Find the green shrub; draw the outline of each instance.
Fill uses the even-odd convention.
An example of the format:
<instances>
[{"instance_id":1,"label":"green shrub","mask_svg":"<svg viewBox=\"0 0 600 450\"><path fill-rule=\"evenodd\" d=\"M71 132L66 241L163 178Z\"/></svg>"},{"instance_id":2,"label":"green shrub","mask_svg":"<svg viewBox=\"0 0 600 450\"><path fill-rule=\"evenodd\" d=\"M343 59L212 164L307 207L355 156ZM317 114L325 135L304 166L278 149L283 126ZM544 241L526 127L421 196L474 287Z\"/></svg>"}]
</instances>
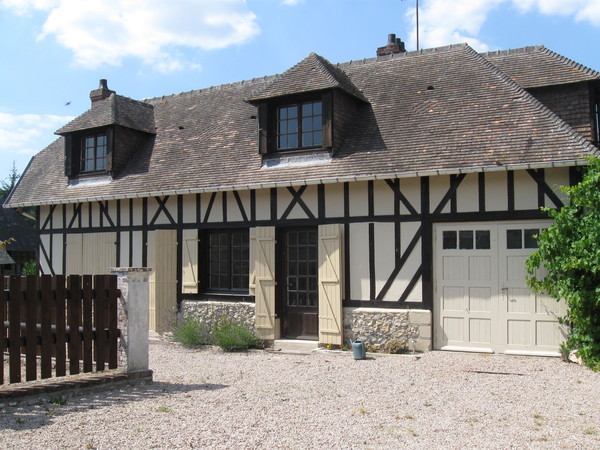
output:
<instances>
[{"instance_id":1,"label":"green shrub","mask_svg":"<svg viewBox=\"0 0 600 450\"><path fill-rule=\"evenodd\" d=\"M196 318L190 317L184 317L178 321L178 322L172 329L172 339L177 342L178 342L187 347L195 347L212 343L210 329L207 325Z\"/></svg>"},{"instance_id":2,"label":"green shrub","mask_svg":"<svg viewBox=\"0 0 600 450\"><path fill-rule=\"evenodd\" d=\"M392 339L386 343L385 348L386 351L391 354L397 354L405 352L407 348L406 342L405 340L397 339Z\"/></svg>"},{"instance_id":3,"label":"green shrub","mask_svg":"<svg viewBox=\"0 0 600 450\"><path fill-rule=\"evenodd\" d=\"M256 335L253 329L243 324L233 322L225 318L223 318L214 324L212 328L212 335L214 343L224 351L229 352L246 350L259 345L261 341Z\"/></svg>"},{"instance_id":4,"label":"green shrub","mask_svg":"<svg viewBox=\"0 0 600 450\"><path fill-rule=\"evenodd\" d=\"M33 259L24 263L21 273L22 276L31 275L37 275L38 272L36 263Z\"/></svg>"}]
</instances>

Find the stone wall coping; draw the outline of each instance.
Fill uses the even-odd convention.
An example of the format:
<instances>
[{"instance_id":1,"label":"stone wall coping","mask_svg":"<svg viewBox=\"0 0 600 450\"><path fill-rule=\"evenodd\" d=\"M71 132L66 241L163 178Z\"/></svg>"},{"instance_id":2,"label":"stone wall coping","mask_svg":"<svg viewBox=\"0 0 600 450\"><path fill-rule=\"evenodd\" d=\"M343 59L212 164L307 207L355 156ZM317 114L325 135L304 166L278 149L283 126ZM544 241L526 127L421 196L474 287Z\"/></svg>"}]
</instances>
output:
<instances>
[{"instance_id":1,"label":"stone wall coping","mask_svg":"<svg viewBox=\"0 0 600 450\"><path fill-rule=\"evenodd\" d=\"M254 306L255 304L254 302L250 302L236 301L235 302L229 301L207 300L183 300L182 303L193 305L195 304L202 305L213 305L211 304L218 305L250 305Z\"/></svg>"},{"instance_id":2,"label":"stone wall coping","mask_svg":"<svg viewBox=\"0 0 600 450\"><path fill-rule=\"evenodd\" d=\"M381 308L359 307L343 307L344 311L354 312L361 313L392 313L396 314L401 313L425 313L429 314L432 313L428 310L416 309L388 308Z\"/></svg>"},{"instance_id":3,"label":"stone wall coping","mask_svg":"<svg viewBox=\"0 0 600 450\"><path fill-rule=\"evenodd\" d=\"M152 271L152 269L147 267L111 267L109 269L111 273L124 273L122 272L131 273L148 273Z\"/></svg>"}]
</instances>

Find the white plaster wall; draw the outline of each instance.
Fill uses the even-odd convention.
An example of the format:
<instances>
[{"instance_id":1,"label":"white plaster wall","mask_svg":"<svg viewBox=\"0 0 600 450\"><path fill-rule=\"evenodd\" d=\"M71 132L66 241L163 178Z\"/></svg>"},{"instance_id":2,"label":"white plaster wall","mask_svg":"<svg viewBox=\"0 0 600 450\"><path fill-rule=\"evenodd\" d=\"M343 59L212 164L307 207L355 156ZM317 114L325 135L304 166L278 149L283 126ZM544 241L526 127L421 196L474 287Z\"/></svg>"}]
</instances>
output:
<instances>
[{"instance_id":1,"label":"white plaster wall","mask_svg":"<svg viewBox=\"0 0 600 450\"><path fill-rule=\"evenodd\" d=\"M369 280L369 248L368 225L367 223L350 224L350 269L349 273L350 279L350 292L347 297L353 300L368 300L370 287Z\"/></svg>"},{"instance_id":2,"label":"white plaster wall","mask_svg":"<svg viewBox=\"0 0 600 450\"><path fill-rule=\"evenodd\" d=\"M174 220L177 220L177 196L170 196L167 201L166 204L167 209L171 215ZM157 200L153 198L148 198L148 221L152 220L154 216L159 209L160 206ZM162 209L155 222L156 225L162 225L171 223L168 218Z\"/></svg>"},{"instance_id":3,"label":"white plaster wall","mask_svg":"<svg viewBox=\"0 0 600 450\"><path fill-rule=\"evenodd\" d=\"M143 248L142 238L143 236L141 231L137 231L132 233L133 239L133 254L132 267L143 267L142 260L142 246ZM128 261L129 258L127 254L127 259L124 261Z\"/></svg>"},{"instance_id":4,"label":"white plaster wall","mask_svg":"<svg viewBox=\"0 0 600 450\"><path fill-rule=\"evenodd\" d=\"M447 192L450 186L449 176L439 176L435 177L430 177L430 212L433 212L435 210L442 199ZM450 213L450 200L441 212L444 213Z\"/></svg>"},{"instance_id":5,"label":"white plaster wall","mask_svg":"<svg viewBox=\"0 0 600 450\"><path fill-rule=\"evenodd\" d=\"M223 193L218 192L215 197L207 222L211 223L223 221L222 194ZM201 217L204 222L209 207L212 194L202 194L201 205Z\"/></svg>"},{"instance_id":6,"label":"white plaster wall","mask_svg":"<svg viewBox=\"0 0 600 450\"><path fill-rule=\"evenodd\" d=\"M49 264L47 263L46 259L40 249L39 262L42 273L47 274L51 273ZM40 238L41 244L46 250L49 256L50 242L50 235L41 235Z\"/></svg>"},{"instance_id":7,"label":"white plaster wall","mask_svg":"<svg viewBox=\"0 0 600 450\"><path fill-rule=\"evenodd\" d=\"M270 220L270 189L261 189L256 191L256 210L257 220Z\"/></svg>"},{"instance_id":8,"label":"white plaster wall","mask_svg":"<svg viewBox=\"0 0 600 450\"><path fill-rule=\"evenodd\" d=\"M317 185L312 185L307 187L301 197L302 200L314 215L316 218L318 215L318 202ZM279 188L277 191L277 213L279 218L281 218L288 207L293 198L292 194L288 190L287 188ZM298 203L296 203L287 217L289 219L304 219L308 217L306 213ZM294 186L295 191L299 190L300 186Z\"/></svg>"},{"instance_id":9,"label":"white plaster wall","mask_svg":"<svg viewBox=\"0 0 600 450\"><path fill-rule=\"evenodd\" d=\"M478 175L476 174L468 174L462 182L457 190L457 212L471 212L479 210Z\"/></svg>"},{"instance_id":10,"label":"white plaster wall","mask_svg":"<svg viewBox=\"0 0 600 450\"><path fill-rule=\"evenodd\" d=\"M367 182L359 182L355 183L349 183L349 191L350 201L349 210L350 216L364 216L368 215L368 186Z\"/></svg>"},{"instance_id":11,"label":"white plaster wall","mask_svg":"<svg viewBox=\"0 0 600 450\"><path fill-rule=\"evenodd\" d=\"M121 267L129 267L129 232L120 232L120 248L119 259Z\"/></svg>"},{"instance_id":12,"label":"white plaster wall","mask_svg":"<svg viewBox=\"0 0 600 450\"><path fill-rule=\"evenodd\" d=\"M400 189L402 193L406 198L413 208L419 213L421 209L420 180L419 178L404 178L400 180ZM400 213L404 215L411 213L406 206L401 201Z\"/></svg>"},{"instance_id":13,"label":"white plaster wall","mask_svg":"<svg viewBox=\"0 0 600 450\"><path fill-rule=\"evenodd\" d=\"M374 196L374 211L375 215L394 215L394 192L385 181L375 181L373 186Z\"/></svg>"},{"instance_id":14,"label":"white plaster wall","mask_svg":"<svg viewBox=\"0 0 600 450\"><path fill-rule=\"evenodd\" d=\"M143 223L143 200L141 199L134 199L133 202L133 225L142 225ZM136 266L139 267L141 266Z\"/></svg>"},{"instance_id":15,"label":"white plaster wall","mask_svg":"<svg viewBox=\"0 0 600 450\"><path fill-rule=\"evenodd\" d=\"M566 195L560 188L560 186L569 186L569 168L554 168L552 169L546 169L545 174L545 178L546 182L550 188L554 191L564 204L568 204L568 199ZM553 202L546 196L546 206L553 206Z\"/></svg>"},{"instance_id":16,"label":"white plaster wall","mask_svg":"<svg viewBox=\"0 0 600 450\"><path fill-rule=\"evenodd\" d=\"M344 217L344 187L343 183L336 183L334 184L329 184L325 185L325 197L326 213L326 217Z\"/></svg>"},{"instance_id":17,"label":"white plaster wall","mask_svg":"<svg viewBox=\"0 0 600 450\"><path fill-rule=\"evenodd\" d=\"M499 172L485 172L485 199L486 211L506 211L508 206L507 181L507 172L503 171Z\"/></svg>"},{"instance_id":18,"label":"white plaster wall","mask_svg":"<svg viewBox=\"0 0 600 450\"><path fill-rule=\"evenodd\" d=\"M227 218L228 222L234 222L243 221L243 217L233 192L227 192ZM246 190L244 191L239 191L238 194L240 198L244 211L248 220L250 220L251 215L250 192Z\"/></svg>"},{"instance_id":19,"label":"white plaster wall","mask_svg":"<svg viewBox=\"0 0 600 450\"><path fill-rule=\"evenodd\" d=\"M184 195L182 200L183 218L184 223L196 223L196 194L190 195Z\"/></svg>"},{"instance_id":20,"label":"white plaster wall","mask_svg":"<svg viewBox=\"0 0 600 450\"><path fill-rule=\"evenodd\" d=\"M56 274L62 274L62 263L64 251L63 239L63 235L62 234L58 235L52 235L52 246L53 244L52 253L52 265ZM46 251L50 253L50 248L46 246Z\"/></svg>"},{"instance_id":21,"label":"white plaster wall","mask_svg":"<svg viewBox=\"0 0 600 450\"><path fill-rule=\"evenodd\" d=\"M515 207L516 210L527 209L538 209L537 195L538 189L537 184L526 171L515 171L514 176Z\"/></svg>"},{"instance_id":22,"label":"white plaster wall","mask_svg":"<svg viewBox=\"0 0 600 450\"><path fill-rule=\"evenodd\" d=\"M393 270L395 265L395 248L394 223L375 223L374 227L375 235L375 256L376 294L378 294L387 281Z\"/></svg>"}]
</instances>

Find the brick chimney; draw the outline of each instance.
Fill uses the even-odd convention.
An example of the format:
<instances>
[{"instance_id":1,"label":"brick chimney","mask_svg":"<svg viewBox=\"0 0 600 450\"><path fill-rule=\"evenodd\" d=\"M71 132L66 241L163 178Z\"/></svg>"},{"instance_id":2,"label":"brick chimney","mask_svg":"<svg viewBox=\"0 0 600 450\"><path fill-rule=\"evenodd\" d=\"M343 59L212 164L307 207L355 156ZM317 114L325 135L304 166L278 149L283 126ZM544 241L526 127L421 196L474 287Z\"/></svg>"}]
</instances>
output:
<instances>
[{"instance_id":1,"label":"brick chimney","mask_svg":"<svg viewBox=\"0 0 600 450\"><path fill-rule=\"evenodd\" d=\"M401 53L406 52L405 48L405 44L402 42L400 38L396 38L396 34L388 34L388 41L387 45L383 47L379 47L377 50L377 56L383 56L397 53Z\"/></svg>"},{"instance_id":2,"label":"brick chimney","mask_svg":"<svg viewBox=\"0 0 600 450\"><path fill-rule=\"evenodd\" d=\"M107 98L116 91L109 90L107 84L107 79L101 79L100 81L99 88L90 92L90 97L92 104L92 108L96 107L98 104Z\"/></svg>"}]
</instances>

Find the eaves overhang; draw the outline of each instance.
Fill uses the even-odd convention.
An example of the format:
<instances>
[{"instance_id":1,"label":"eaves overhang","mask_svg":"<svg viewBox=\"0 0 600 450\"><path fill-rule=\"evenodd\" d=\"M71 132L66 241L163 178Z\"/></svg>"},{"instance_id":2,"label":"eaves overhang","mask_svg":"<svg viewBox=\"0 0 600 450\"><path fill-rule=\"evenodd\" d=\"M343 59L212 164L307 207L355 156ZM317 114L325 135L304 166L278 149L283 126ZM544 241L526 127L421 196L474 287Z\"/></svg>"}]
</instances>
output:
<instances>
[{"instance_id":1,"label":"eaves overhang","mask_svg":"<svg viewBox=\"0 0 600 450\"><path fill-rule=\"evenodd\" d=\"M4 208L13 208L37 206L82 203L98 201L119 200L165 196L182 195L206 193L262 189L308 185L329 184L378 180L464 174L484 172L495 172L580 166L588 166L588 161L583 158L578 159L559 161L548 161L502 165L479 166L463 168L436 169L396 172L388 172L376 174L354 175L335 177L298 179L289 181L227 185L216 187L181 189L151 191L143 193L101 195L89 197L77 197L61 200L48 200L36 202L19 202L8 205L4 204Z\"/></svg>"}]
</instances>

